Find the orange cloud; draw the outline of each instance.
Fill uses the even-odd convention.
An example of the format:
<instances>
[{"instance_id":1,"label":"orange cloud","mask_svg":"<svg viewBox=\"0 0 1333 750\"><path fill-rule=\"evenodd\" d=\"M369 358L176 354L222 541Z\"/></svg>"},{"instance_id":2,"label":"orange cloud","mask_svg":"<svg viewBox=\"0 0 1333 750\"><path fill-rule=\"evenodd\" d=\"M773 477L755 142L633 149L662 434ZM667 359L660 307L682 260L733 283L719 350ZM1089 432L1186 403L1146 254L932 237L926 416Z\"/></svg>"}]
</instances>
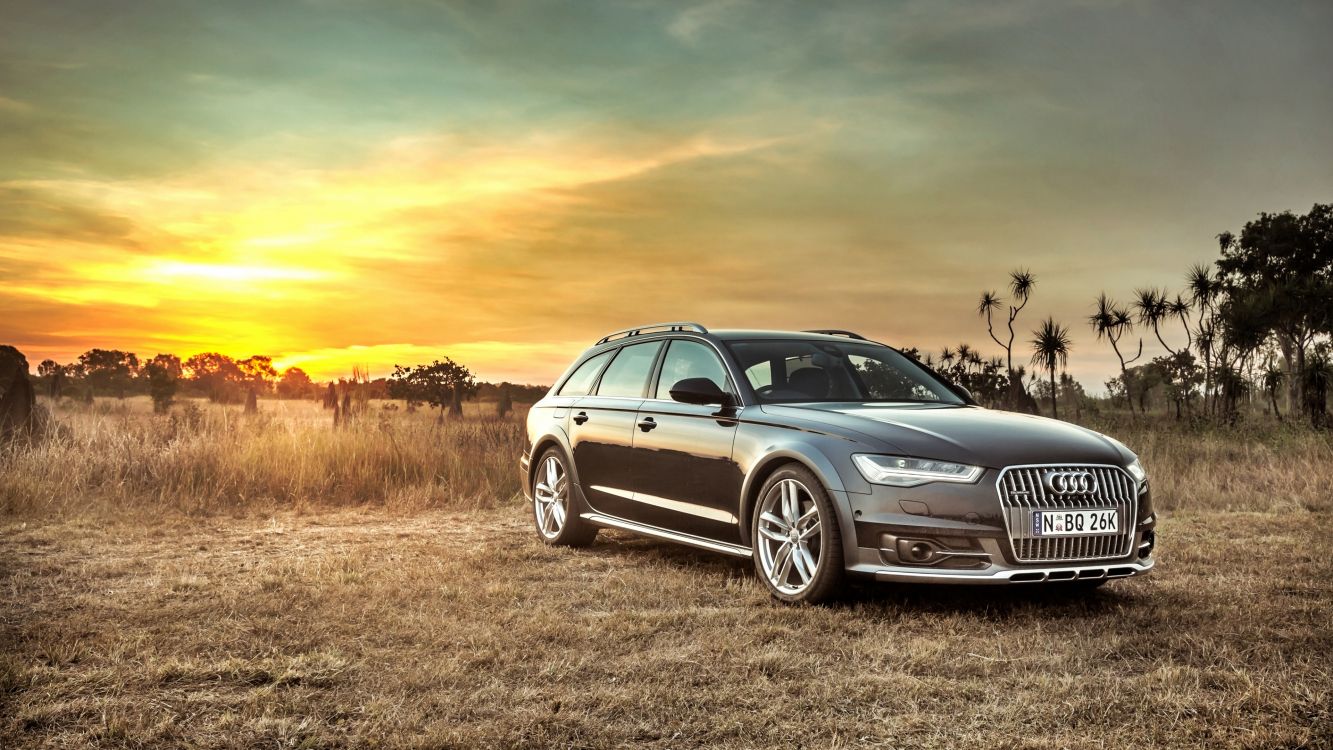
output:
<instances>
[{"instance_id":1,"label":"orange cloud","mask_svg":"<svg viewBox=\"0 0 1333 750\"><path fill-rule=\"evenodd\" d=\"M0 296L48 306L82 307L85 324L77 331L46 331L69 339L67 358L86 347L104 345L98 309L137 308L140 341L199 346L238 355L270 353L284 366L298 365L322 378L346 374L354 363L383 374L392 366L449 355L490 376L525 381L551 379L586 342L478 339L504 332L516 314L528 315L546 280L523 275L524 262L546 265L542 258L482 260L505 243L523 240L528 220L543 224L538 233L560 232L560 211L579 202L578 190L701 159L749 153L777 143L778 139L729 139L704 135L676 140L650 140L612 151L569 136L535 135L525 141L476 144L442 136L400 137L369 153L360 166L316 170L287 165L236 165L202 173L138 180L54 179L10 182L8 188L53 197L92 216L113 217L124 241L113 243L54 227L21 238L0 236L0 261L46 257L49 271L7 285ZM588 245L588 261L604 255L605 235ZM42 329L42 317L10 323ZM569 228L570 235L591 239L584 230ZM116 335L133 339L121 321ZM438 275L440 284L420 283Z\"/></svg>"}]
</instances>

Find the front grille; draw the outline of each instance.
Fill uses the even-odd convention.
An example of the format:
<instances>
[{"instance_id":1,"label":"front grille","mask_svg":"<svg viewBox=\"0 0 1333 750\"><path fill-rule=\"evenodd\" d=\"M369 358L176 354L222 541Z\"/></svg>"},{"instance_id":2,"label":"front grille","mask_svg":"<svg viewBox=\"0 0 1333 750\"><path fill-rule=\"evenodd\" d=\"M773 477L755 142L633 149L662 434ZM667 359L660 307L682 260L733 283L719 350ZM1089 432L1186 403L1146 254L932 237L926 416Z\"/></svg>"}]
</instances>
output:
<instances>
[{"instance_id":1,"label":"front grille","mask_svg":"<svg viewBox=\"0 0 1333 750\"><path fill-rule=\"evenodd\" d=\"M1122 469L1111 466L1065 465L1012 466L1002 471L997 481L997 488L1014 555L1019 562L1077 561L1121 558L1130 555L1136 521L1136 487L1132 477ZM1117 509L1119 533L1113 534L1055 537L1039 537L1032 534L1031 511ZM1043 480L1051 472L1088 472L1096 482L1096 488L1084 493L1056 495Z\"/></svg>"}]
</instances>

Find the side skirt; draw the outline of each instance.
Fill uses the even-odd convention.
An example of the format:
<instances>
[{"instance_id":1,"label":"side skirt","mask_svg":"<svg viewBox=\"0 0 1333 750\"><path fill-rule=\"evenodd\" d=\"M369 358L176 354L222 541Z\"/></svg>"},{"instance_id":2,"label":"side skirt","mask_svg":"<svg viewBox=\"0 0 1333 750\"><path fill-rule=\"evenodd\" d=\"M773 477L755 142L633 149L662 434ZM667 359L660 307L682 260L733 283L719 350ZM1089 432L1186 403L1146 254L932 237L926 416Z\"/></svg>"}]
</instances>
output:
<instances>
[{"instance_id":1,"label":"side skirt","mask_svg":"<svg viewBox=\"0 0 1333 750\"><path fill-rule=\"evenodd\" d=\"M581 514L581 518L597 525L625 530L642 535L744 558L753 556L750 548L691 535L671 531L652 526L594 512Z\"/></svg>"}]
</instances>

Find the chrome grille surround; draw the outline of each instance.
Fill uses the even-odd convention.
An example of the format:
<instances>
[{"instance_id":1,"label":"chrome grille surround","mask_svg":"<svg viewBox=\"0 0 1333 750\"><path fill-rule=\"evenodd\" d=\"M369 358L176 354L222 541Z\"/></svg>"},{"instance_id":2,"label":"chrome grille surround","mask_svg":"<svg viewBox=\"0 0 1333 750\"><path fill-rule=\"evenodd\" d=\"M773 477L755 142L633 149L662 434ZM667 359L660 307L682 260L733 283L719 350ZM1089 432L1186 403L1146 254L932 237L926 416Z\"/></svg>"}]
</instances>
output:
<instances>
[{"instance_id":1,"label":"chrome grille surround","mask_svg":"<svg viewBox=\"0 0 1333 750\"><path fill-rule=\"evenodd\" d=\"M1137 484L1131 475L1121 467L1110 465L1080 464L1042 464L1005 467L996 479L996 488L1015 561L1026 563L1061 561L1107 560L1127 557L1131 554L1137 519ZM1036 537L1031 534L1030 511L1062 509L1117 509L1120 532L1116 534L1057 537ZM1046 474L1053 472L1090 472L1098 485L1091 493L1055 495L1043 480Z\"/></svg>"}]
</instances>

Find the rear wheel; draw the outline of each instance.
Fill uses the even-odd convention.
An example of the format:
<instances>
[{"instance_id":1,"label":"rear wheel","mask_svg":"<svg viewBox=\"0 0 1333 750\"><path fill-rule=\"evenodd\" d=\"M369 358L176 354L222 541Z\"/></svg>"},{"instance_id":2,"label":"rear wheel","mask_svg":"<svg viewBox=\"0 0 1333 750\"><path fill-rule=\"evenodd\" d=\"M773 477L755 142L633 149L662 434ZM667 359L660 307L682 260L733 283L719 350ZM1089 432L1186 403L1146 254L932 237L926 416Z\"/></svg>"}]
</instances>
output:
<instances>
[{"instance_id":1,"label":"rear wheel","mask_svg":"<svg viewBox=\"0 0 1333 750\"><path fill-rule=\"evenodd\" d=\"M819 603L836 594L844 577L844 564L841 536L835 510L827 493L816 477L802 465L793 463L780 468L769 477L761 490L752 521L753 557L757 573L775 598L788 603Z\"/></svg>"},{"instance_id":2,"label":"rear wheel","mask_svg":"<svg viewBox=\"0 0 1333 750\"><path fill-rule=\"evenodd\" d=\"M575 490L562 452L553 448L542 454L532 480L532 492L535 527L541 539L548 544L562 546L586 546L592 542L598 531L597 527L580 518L573 500Z\"/></svg>"}]
</instances>

